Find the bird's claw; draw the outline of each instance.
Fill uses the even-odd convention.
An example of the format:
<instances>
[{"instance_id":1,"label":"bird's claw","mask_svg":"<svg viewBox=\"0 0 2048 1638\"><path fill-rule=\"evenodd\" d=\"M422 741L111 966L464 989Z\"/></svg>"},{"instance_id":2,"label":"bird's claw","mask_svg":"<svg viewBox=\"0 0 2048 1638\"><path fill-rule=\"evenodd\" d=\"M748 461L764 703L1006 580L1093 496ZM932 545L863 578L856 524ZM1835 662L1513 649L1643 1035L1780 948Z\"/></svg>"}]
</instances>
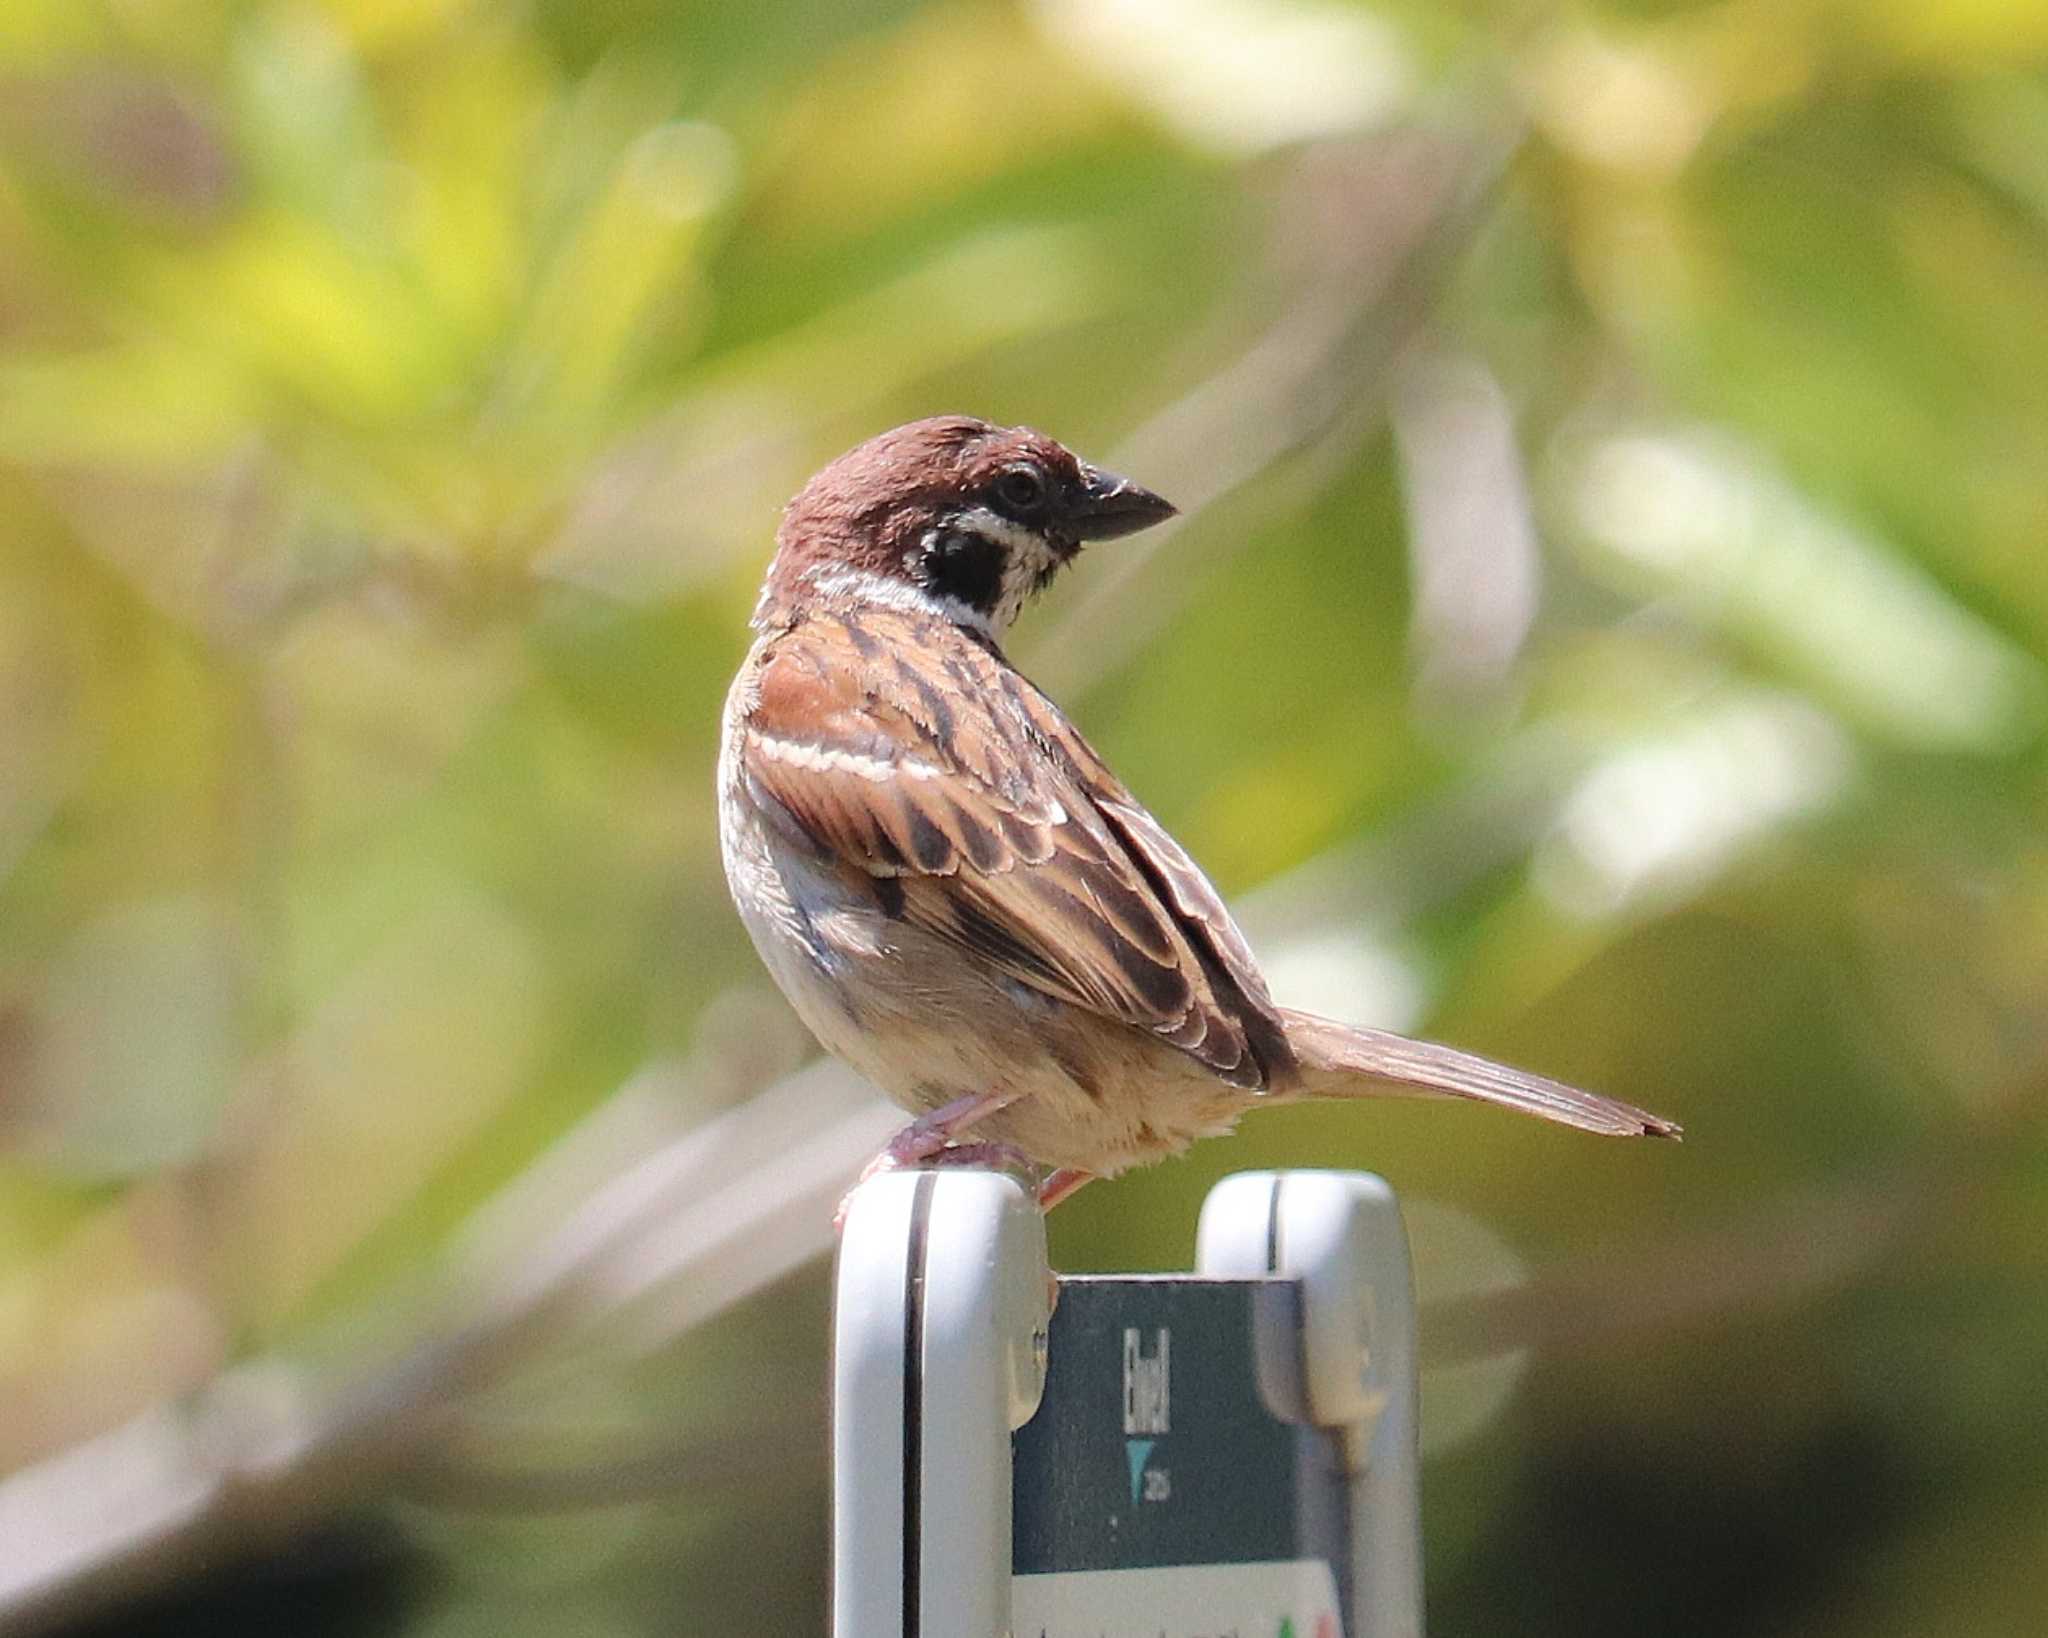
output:
<instances>
[{"instance_id":1,"label":"bird's claw","mask_svg":"<svg viewBox=\"0 0 2048 1638\"><path fill-rule=\"evenodd\" d=\"M1041 1198L1042 1172L1026 1155L1008 1144L984 1141L961 1144L948 1143L934 1133L914 1126L906 1127L866 1164L853 1187L841 1199L832 1219L835 1235L843 1230L846 1214L854 1192L872 1177L903 1170L930 1170L955 1167L970 1167L1000 1171L1015 1177L1034 1198Z\"/></svg>"}]
</instances>

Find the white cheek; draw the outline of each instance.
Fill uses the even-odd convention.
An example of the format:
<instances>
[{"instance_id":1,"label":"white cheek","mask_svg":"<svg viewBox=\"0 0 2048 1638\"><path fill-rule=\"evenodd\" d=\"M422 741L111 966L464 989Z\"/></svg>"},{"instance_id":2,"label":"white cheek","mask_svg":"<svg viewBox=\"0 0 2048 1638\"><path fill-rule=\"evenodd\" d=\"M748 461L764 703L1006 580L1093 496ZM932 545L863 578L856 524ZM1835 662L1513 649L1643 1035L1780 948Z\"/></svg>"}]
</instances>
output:
<instances>
[{"instance_id":1,"label":"white cheek","mask_svg":"<svg viewBox=\"0 0 2048 1638\"><path fill-rule=\"evenodd\" d=\"M1042 539L1034 536L1031 550L1013 554L1006 576L1003 593L996 615L998 624L1007 625L1013 622L1048 572L1058 566L1059 560Z\"/></svg>"}]
</instances>

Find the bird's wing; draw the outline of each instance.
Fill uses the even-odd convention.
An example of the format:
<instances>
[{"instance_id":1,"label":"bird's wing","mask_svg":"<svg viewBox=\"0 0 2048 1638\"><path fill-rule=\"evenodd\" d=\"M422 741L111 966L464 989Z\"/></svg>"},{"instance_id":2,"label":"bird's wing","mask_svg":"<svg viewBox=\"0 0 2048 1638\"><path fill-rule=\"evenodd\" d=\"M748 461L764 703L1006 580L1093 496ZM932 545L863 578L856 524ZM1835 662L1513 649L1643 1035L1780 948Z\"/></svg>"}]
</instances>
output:
<instances>
[{"instance_id":1,"label":"bird's wing","mask_svg":"<svg viewBox=\"0 0 2048 1638\"><path fill-rule=\"evenodd\" d=\"M1241 936L1200 871L1116 781L1053 705L995 654L951 626L889 611L868 610L809 619L762 651L742 721L741 765L755 798L791 840L871 882L882 909L944 939L1026 986L1159 1036L1234 1084L1255 1090L1292 1077L1293 1053Z\"/></svg>"}]
</instances>

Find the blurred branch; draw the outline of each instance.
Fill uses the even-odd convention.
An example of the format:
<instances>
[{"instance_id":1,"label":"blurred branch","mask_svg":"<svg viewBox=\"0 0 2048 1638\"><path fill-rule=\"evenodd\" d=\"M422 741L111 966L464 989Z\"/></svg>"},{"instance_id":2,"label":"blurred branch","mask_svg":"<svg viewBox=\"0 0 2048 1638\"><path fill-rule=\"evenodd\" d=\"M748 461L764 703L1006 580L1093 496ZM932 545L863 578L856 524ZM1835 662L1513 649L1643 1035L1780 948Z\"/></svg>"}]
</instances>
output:
<instances>
[{"instance_id":1,"label":"blurred branch","mask_svg":"<svg viewBox=\"0 0 2048 1638\"><path fill-rule=\"evenodd\" d=\"M1521 1286L1426 1305L1421 1351L1424 1369L1492 1357L1520 1348L1583 1354L1737 1315L1781 1311L1854 1280L1923 1233L1954 1220L1963 1204L2019 1156L2031 1156L2048 1126L2048 1076L2036 1072L1968 1110L1955 1129L1922 1138L1907 1161L1874 1166L1847 1180L1776 1197L1736 1221L1628 1251L1616 1249L1567 1263Z\"/></svg>"},{"instance_id":2,"label":"blurred branch","mask_svg":"<svg viewBox=\"0 0 2048 1638\"><path fill-rule=\"evenodd\" d=\"M1962 1181L1948 1172L1887 1170L1845 1184L1780 1197L1742 1220L1700 1234L1674 1237L1632 1252L1616 1250L1569 1262L1520 1286L1424 1305L1421 1355L1424 1369L1461 1364L1526 1348L1552 1353L1594 1353L1640 1337L1660 1335L1738 1314L1780 1311L1844 1284L1892 1251L1958 1191Z\"/></svg>"},{"instance_id":3,"label":"blurred branch","mask_svg":"<svg viewBox=\"0 0 2048 1638\"><path fill-rule=\"evenodd\" d=\"M832 1205L901 1117L837 1065L821 1062L648 1154L642 1148L648 1103L687 1107L672 1086L633 1083L479 1219L446 1321L387 1359L335 1374L275 1357L240 1364L200 1392L0 1481L0 1633L37 1632L256 1545L278 1542L347 1504L417 1480L426 1491L531 1492L538 1480L476 1474L458 1454L465 1407L491 1387L603 1332L607 1347L651 1348L674 1338L828 1250ZM717 1457L711 1448L652 1459L640 1475L700 1476ZM568 1476L556 1496L589 1487ZM556 1224L534 1244L530 1224Z\"/></svg>"},{"instance_id":4,"label":"blurred branch","mask_svg":"<svg viewBox=\"0 0 2048 1638\"><path fill-rule=\"evenodd\" d=\"M1108 553L1085 557L1074 573L1083 586L1052 631L1029 645L1030 669L1056 693L1079 691L1133 655L1170 620L1196 581L1185 543L1163 559L1163 551L1192 519L1292 455L1323 449L1310 477L1318 484L1388 412L1397 361L1421 332L1464 252L1486 219L1521 133L1513 129L1455 139L1418 131L1315 149L1305 156L1279 207L1272 248L1289 288L1279 318L1236 359L1151 419L1113 453L1113 462L1175 498L1182 517ZM1211 547L1225 554L1249 537L1242 527Z\"/></svg>"},{"instance_id":5,"label":"blurred branch","mask_svg":"<svg viewBox=\"0 0 2048 1638\"><path fill-rule=\"evenodd\" d=\"M811 1418L778 1413L738 1430L696 1430L668 1439L634 1436L627 1448L574 1460L516 1465L451 1439L410 1465L400 1479L407 1497L423 1503L468 1511L527 1514L629 1504L692 1492L725 1495L739 1490L772 1488L783 1475L814 1465L825 1442L822 1427Z\"/></svg>"},{"instance_id":6,"label":"blurred branch","mask_svg":"<svg viewBox=\"0 0 2048 1638\"><path fill-rule=\"evenodd\" d=\"M1412 592L1410 647L1420 701L1428 705L1455 707L1483 700L1507 684L1534 623L1540 597L1541 557L1526 476L1506 392L1488 366L1478 358L1430 355L1403 373L1392 418L1408 521Z\"/></svg>"}]
</instances>

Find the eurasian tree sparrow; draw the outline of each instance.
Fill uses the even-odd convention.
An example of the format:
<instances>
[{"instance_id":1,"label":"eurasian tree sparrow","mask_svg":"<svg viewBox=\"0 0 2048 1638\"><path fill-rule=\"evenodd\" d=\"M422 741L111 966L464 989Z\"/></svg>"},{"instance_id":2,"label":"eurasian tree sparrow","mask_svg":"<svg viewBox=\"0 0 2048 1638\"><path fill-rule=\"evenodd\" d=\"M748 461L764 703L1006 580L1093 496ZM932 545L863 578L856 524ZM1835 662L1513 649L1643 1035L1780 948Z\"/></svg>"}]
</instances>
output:
<instances>
[{"instance_id":1,"label":"eurasian tree sparrow","mask_svg":"<svg viewBox=\"0 0 2048 1638\"><path fill-rule=\"evenodd\" d=\"M1677 1126L1625 1104L1434 1044L1340 1023L1275 1004L1246 941L1202 871L1114 775L1057 707L1005 660L999 635L1086 542L1125 535L1174 515L1170 503L1030 430L941 416L876 436L822 469L789 504L752 625L759 634L728 695L718 780L723 862L740 914L774 978L817 1038L916 1116L876 1164L1019 1155L1042 1172L1042 1201L1229 1130L1253 1104L1400 1092L1482 1099L1603 1134L1677 1136Z\"/></svg>"}]
</instances>

